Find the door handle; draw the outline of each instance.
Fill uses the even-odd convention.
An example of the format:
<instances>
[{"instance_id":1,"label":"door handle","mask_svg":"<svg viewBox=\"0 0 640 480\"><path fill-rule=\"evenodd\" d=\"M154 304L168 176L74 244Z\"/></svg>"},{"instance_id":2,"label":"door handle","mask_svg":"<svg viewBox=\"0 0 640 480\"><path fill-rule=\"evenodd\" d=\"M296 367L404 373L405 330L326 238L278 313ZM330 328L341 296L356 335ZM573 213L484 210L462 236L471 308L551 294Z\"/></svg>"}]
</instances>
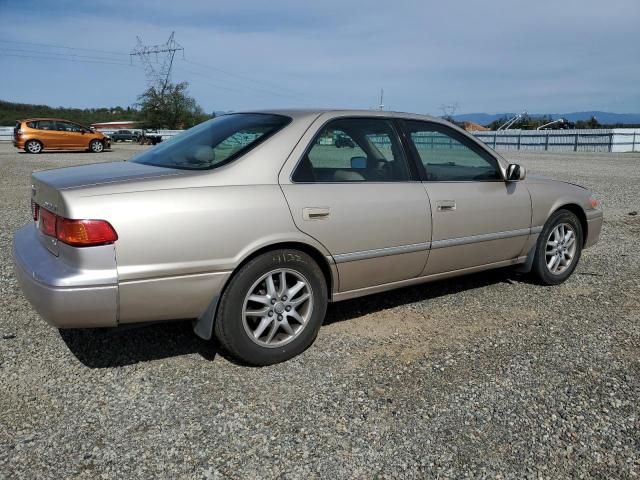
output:
<instances>
[{"instance_id":1,"label":"door handle","mask_svg":"<svg viewBox=\"0 0 640 480\"><path fill-rule=\"evenodd\" d=\"M303 209L303 220L316 220L325 219L329 217L330 213L330 207L307 207Z\"/></svg>"},{"instance_id":2,"label":"door handle","mask_svg":"<svg viewBox=\"0 0 640 480\"><path fill-rule=\"evenodd\" d=\"M453 200L440 200L442 201L437 201L436 204L437 211L455 211L456 209L456 202Z\"/></svg>"}]
</instances>

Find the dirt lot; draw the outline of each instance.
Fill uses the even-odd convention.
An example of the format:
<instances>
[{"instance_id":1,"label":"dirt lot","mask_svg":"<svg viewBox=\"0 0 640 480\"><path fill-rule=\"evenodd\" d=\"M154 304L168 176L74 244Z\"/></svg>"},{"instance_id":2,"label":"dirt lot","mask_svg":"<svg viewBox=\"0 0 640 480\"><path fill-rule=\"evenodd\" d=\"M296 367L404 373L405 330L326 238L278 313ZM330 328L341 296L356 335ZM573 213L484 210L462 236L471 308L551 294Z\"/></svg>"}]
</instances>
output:
<instances>
[{"instance_id":1,"label":"dirt lot","mask_svg":"<svg viewBox=\"0 0 640 480\"><path fill-rule=\"evenodd\" d=\"M585 252L575 275L560 287L540 288L507 270L429 284L333 305L314 346L293 361L260 370L238 366L218 355L213 347L192 335L189 323L164 324L123 331L59 331L46 326L22 296L13 275L10 254L13 231L29 220L29 172L38 169L128 158L141 147L117 144L112 151L97 155L82 153L22 154L0 143L0 440L0 478L171 478L469 478L635 478L640 472L640 219L628 213L640 210L640 154L505 154L533 171L584 184L600 197L606 215L600 244Z\"/></svg>"}]
</instances>

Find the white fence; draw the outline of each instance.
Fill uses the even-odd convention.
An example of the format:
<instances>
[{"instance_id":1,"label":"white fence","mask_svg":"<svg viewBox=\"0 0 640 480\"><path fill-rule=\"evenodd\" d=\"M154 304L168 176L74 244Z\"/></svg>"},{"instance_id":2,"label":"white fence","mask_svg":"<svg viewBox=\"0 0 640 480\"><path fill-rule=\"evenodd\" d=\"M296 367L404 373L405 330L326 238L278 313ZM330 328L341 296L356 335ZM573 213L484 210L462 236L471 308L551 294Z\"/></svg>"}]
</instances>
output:
<instances>
[{"instance_id":1,"label":"white fence","mask_svg":"<svg viewBox=\"0 0 640 480\"><path fill-rule=\"evenodd\" d=\"M166 140L184 131L185 130L157 130L157 134L161 135L162 139ZM121 129L97 129L101 132L107 135L110 135ZM133 131L139 131L136 129L127 129Z\"/></svg>"},{"instance_id":2,"label":"white fence","mask_svg":"<svg viewBox=\"0 0 640 480\"><path fill-rule=\"evenodd\" d=\"M13 137L13 126L8 127L4 127L0 126L0 142L3 141L11 141Z\"/></svg>"},{"instance_id":3,"label":"white fence","mask_svg":"<svg viewBox=\"0 0 640 480\"><path fill-rule=\"evenodd\" d=\"M629 152L640 151L640 129L626 128L615 128L617 129L545 130L540 131L522 130L513 130L472 132L476 137L496 150L520 150L594 152Z\"/></svg>"},{"instance_id":4,"label":"white fence","mask_svg":"<svg viewBox=\"0 0 640 480\"><path fill-rule=\"evenodd\" d=\"M618 128L614 129L576 130L548 130L542 131L520 130L493 131L471 132L479 139L496 150L519 150L597 152L640 152L640 129L626 128ZM12 141L13 127L0 127L0 141ZM184 130L159 130L158 132L164 140L168 139L182 132ZM107 135L116 130L100 130Z\"/></svg>"},{"instance_id":5,"label":"white fence","mask_svg":"<svg viewBox=\"0 0 640 480\"><path fill-rule=\"evenodd\" d=\"M0 126L0 142L4 141L8 142L12 141L13 135L13 131L14 127L10 126L4 127ZM158 134L161 135L163 140L166 140L184 131L185 130L158 130ZM100 131L108 135L116 131L116 129L100 129Z\"/></svg>"}]
</instances>

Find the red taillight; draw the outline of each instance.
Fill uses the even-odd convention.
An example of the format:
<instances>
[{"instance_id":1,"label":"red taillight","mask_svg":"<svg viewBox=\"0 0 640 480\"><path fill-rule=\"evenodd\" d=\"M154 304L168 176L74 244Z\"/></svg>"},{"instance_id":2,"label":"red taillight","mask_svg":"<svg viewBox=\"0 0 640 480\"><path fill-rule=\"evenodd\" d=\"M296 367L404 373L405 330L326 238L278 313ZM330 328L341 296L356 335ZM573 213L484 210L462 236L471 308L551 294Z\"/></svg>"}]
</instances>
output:
<instances>
[{"instance_id":1,"label":"red taillight","mask_svg":"<svg viewBox=\"0 0 640 480\"><path fill-rule=\"evenodd\" d=\"M118 238L117 234L113 228L108 222L101 220L74 220L58 217L57 220L57 237L59 241L74 246L91 246L108 244L115 242Z\"/></svg>"},{"instance_id":2,"label":"red taillight","mask_svg":"<svg viewBox=\"0 0 640 480\"><path fill-rule=\"evenodd\" d=\"M115 242L118 238L117 234L112 226L107 221L101 220L76 220L64 218L34 204L34 219L38 220L38 224L40 229L43 234L57 238L60 242L79 247L103 245Z\"/></svg>"},{"instance_id":3,"label":"red taillight","mask_svg":"<svg viewBox=\"0 0 640 480\"><path fill-rule=\"evenodd\" d=\"M41 209L39 213L39 224L41 232L46 235L56 237L56 222L57 216L53 213L45 209Z\"/></svg>"}]
</instances>

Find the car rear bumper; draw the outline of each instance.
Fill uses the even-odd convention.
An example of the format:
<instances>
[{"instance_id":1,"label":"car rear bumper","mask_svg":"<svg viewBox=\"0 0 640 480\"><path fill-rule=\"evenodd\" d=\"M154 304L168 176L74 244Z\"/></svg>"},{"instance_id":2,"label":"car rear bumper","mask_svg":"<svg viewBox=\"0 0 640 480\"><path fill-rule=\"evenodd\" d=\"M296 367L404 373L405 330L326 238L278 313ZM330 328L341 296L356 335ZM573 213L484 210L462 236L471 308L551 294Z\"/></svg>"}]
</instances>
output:
<instances>
[{"instance_id":1,"label":"car rear bumper","mask_svg":"<svg viewBox=\"0 0 640 480\"><path fill-rule=\"evenodd\" d=\"M13 257L15 274L25 296L36 310L50 325L60 328L77 328L112 327L117 325L118 297L117 275L115 269L84 270L65 262L48 251L39 240L36 228L33 224L23 227L15 233L13 247Z\"/></svg>"},{"instance_id":2,"label":"car rear bumper","mask_svg":"<svg viewBox=\"0 0 640 480\"><path fill-rule=\"evenodd\" d=\"M594 209L586 212L587 224L587 237L585 241L584 248L587 248L594 245L598 240L601 232L603 221L603 214L602 210Z\"/></svg>"}]
</instances>

